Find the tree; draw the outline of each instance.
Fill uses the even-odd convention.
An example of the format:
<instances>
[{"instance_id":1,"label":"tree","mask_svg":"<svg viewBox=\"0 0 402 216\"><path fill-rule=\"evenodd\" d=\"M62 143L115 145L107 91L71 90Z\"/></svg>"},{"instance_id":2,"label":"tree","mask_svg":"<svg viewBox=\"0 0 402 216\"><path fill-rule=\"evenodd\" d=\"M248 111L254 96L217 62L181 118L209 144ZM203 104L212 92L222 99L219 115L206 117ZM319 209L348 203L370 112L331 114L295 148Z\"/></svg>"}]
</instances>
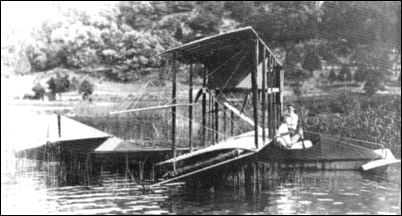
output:
<instances>
[{"instance_id":1,"label":"tree","mask_svg":"<svg viewBox=\"0 0 402 216\"><path fill-rule=\"evenodd\" d=\"M341 81L351 81L352 79L352 75L350 71L349 67L348 67L344 65L343 65L338 75L338 80Z\"/></svg>"},{"instance_id":2,"label":"tree","mask_svg":"<svg viewBox=\"0 0 402 216\"><path fill-rule=\"evenodd\" d=\"M69 88L71 90L77 90L79 87L79 82L76 77L73 77L71 80Z\"/></svg>"},{"instance_id":3,"label":"tree","mask_svg":"<svg viewBox=\"0 0 402 216\"><path fill-rule=\"evenodd\" d=\"M385 3L379 2L325 2L317 5L317 2L273 2L271 1L258 3L254 2L225 2L225 8L230 17L240 22L240 26L246 26L251 25L269 46L283 49L288 53L298 44L303 44L312 40L317 41L317 55L324 60L329 61L336 60L336 56L349 56L362 47L376 47L368 53L376 52L380 49L389 50L393 47L400 49L400 10L401 6L400 2L389 2ZM303 68L313 72L315 68L307 64ZM325 43L324 49L319 48Z\"/></svg>"},{"instance_id":4,"label":"tree","mask_svg":"<svg viewBox=\"0 0 402 216\"><path fill-rule=\"evenodd\" d=\"M191 19L187 22L188 26L192 29L194 33L192 34L195 35L191 38L188 40L192 40L204 37L213 34L219 33L219 28L220 18L213 14L208 13L203 11L193 18Z\"/></svg>"},{"instance_id":5,"label":"tree","mask_svg":"<svg viewBox=\"0 0 402 216\"><path fill-rule=\"evenodd\" d=\"M193 38L186 38L193 40L202 37L208 36L214 34L221 32L219 28L222 23L223 23L222 18L224 11L224 3L217 1L198 1L195 8L198 12L198 14L188 20L187 24L193 32Z\"/></svg>"},{"instance_id":6,"label":"tree","mask_svg":"<svg viewBox=\"0 0 402 216\"><path fill-rule=\"evenodd\" d=\"M88 96L92 94L93 92L94 87L93 84L86 80L85 80L83 81L82 81L79 87L79 94L83 94L82 95L83 100L85 100L89 97Z\"/></svg>"},{"instance_id":7,"label":"tree","mask_svg":"<svg viewBox=\"0 0 402 216\"><path fill-rule=\"evenodd\" d=\"M311 52L307 54L304 60L302 67L307 70L311 72L311 73L315 70L321 70L321 61L319 57L313 52Z\"/></svg>"},{"instance_id":8,"label":"tree","mask_svg":"<svg viewBox=\"0 0 402 216\"><path fill-rule=\"evenodd\" d=\"M49 90L50 88L51 93L55 95L57 93L57 89L56 85L55 78L51 77L47 82Z\"/></svg>"},{"instance_id":9,"label":"tree","mask_svg":"<svg viewBox=\"0 0 402 216\"><path fill-rule=\"evenodd\" d=\"M323 73L322 72L319 76L319 84L321 85L322 82L327 83L328 83L328 77Z\"/></svg>"},{"instance_id":10,"label":"tree","mask_svg":"<svg viewBox=\"0 0 402 216\"><path fill-rule=\"evenodd\" d=\"M354 80L357 82L361 83L365 81L367 76L367 68L363 66L359 66L356 71L354 76Z\"/></svg>"},{"instance_id":11,"label":"tree","mask_svg":"<svg viewBox=\"0 0 402 216\"><path fill-rule=\"evenodd\" d=\"M285 80L294 81L298 84L300 84L304 82L306 80L311 77L311 75L304 71L300 69L289 69L285 74Z\"/></svg>"},{"instance_id":12,"label":"tree","mask_svg":"<svg viewBox=\"0 0 402 216\"><path fill-rule=\"evenodd\" d=\"M90 13L76 9L66 10L59 8L62 18L43 22L41 26L32 30L30 40L26 41L23 48L29 60L33 72L51 69L56 67L79 68L101 65L109 68L108 77L120 81L134 81L146 72L161 67L160 57L154 54L189 41L239 27L252 26L272 50L282 52L286 55L285 67L292 68L301 67L311 72L321 69L321 60L334 64L339 64L338 57L348 58L352 55L351 64L363 64L369 68L376 67L371 57L364 57L372 54L381 55L391 49L400 50L400 20L401 2L356 2L318 1L314 2L302 1L285 2L281 1L244 1L238 2L234 1L218 2L186 1L166 2L159 1L143 2L124 1L96 13ZM304 49L297 50L298 46Z\"/></svg>"},{"instance_id":13,"label":"tree","mask_svg":"<svg viewBox=\"0 0 402 216\"><path fill-rule=\"evenodd\" d=\"M336 81L337 80L337 76L334 70L335 69L331 69L328 77L329 82L332 83Z\"/></svg>"},{"instance_id":14,"label":"tree","mask_svg":"<svg viewBox=\"0 0 402 216\"><path fill-rule=\"evenodd\" d=\"M284 63L284 67L287 72L290 71L294 70L297 66L298 63L303 61L303 56L302 58L303 51L301 48L297 47L295 47L287 53L286 54L285 62Z\"/></svg>"},{"instance_id":15,"label":"tree","mask_svg":"<svg viewBox=\"0 0 402 216\"><path fill-rule=\"evenodd\" d=\"M357 49L354 57L354 61L359 64L364 66L361 66L364 71L360 71L361 75L355 75L357 80L358 79L363 82L365 81L364 90L368 95L372 95L382 88L384 83L386 79L389 74L389 70L392 65L387 50L379 49L372 47L362 47L364 48Z\"/></svg>"},{"instance_id":16,"label":"tree","mask_svg":"<svg viewBox=\"0 0 402 216\"><path fill-rule=\"evenodd\" d=\"M61 99L61 93L68 91L70 86L69 76L67 75L62 76L58 73L57 72L56 77L51 77L47 82L48 86L51 91L52 95L56 95L58 92Z\"/></svg>"},{"instance_id":17,"label":"tree","mask_svg":"<svg viewBox=\"0 0 402 216\"><path fill-rule=\"evenodd\" d=\"M34 93L33 99L42 99L43 101L43 97L45 93L45 91L44 87L42 87L39 83L35 85L32 89L32 90Z\"/></svg>"},{"instance_id":18,"label":"tree","mask_svg":"<svg viewBox=\"0 0 402 216\"><path fill-rule=\"evenodd\" d=\"M181 27L179 25L179 28L178 26L174 35L175 38L179 41L181 41L183 38L183 32Z\"/></svg>"},{"instance_id":19,"label":"tree","mask_svg":"<svg viewBox=\"0 0 402 216\"><path fill-rule=\"evenodd\" d=\"M293 88L294 92L297 96L300 96L302 93L302 86L305 81L306 80L310 77L312 77L309 74L304 71L300 69L296 69L292 71L291 74L288 74L288 78L289 76L293 77L289 80L293 80L296 82L296 86ZM285 75L287 74L286 72Z\"/></svg>"},{"instance_id":20,"label":"tree","mask_svg":"<svg viewBox=\"0 0 402 216\"><path fill-rule=\"evenodd\" d=\"M368 71L365 85L364 86L364 90L368 95L372 95L374 94L383 87L384 79L384 74L377 71L373 69L369 70Z\"/></svg>"},{"instance_id":21,"label":"tree","mask_svg":"<svg viewBox=\"0 0 402 216\"><path fill-rule=\"evenodd\" d=\"M57 76L56 82L57 84L57 80L59 82L58 85L58 92L60 93L65 92L69 90L70 84L69 76L67 73L66 75L58 77Z\"/></svg>"},{"instance_id":22,"label":"tree","mask_svg":"<svg viewBox=\"0 0 402 216\"><path fill-rule=\"evenodd\" d=\"M369 79L371 80L367 80L364 86L364 90L366 93L366 94L370 95L370 96L375 94L376 93L378 88L379 88L378 82L374 81L376 80Z\"/></svg>"}]
</instances>

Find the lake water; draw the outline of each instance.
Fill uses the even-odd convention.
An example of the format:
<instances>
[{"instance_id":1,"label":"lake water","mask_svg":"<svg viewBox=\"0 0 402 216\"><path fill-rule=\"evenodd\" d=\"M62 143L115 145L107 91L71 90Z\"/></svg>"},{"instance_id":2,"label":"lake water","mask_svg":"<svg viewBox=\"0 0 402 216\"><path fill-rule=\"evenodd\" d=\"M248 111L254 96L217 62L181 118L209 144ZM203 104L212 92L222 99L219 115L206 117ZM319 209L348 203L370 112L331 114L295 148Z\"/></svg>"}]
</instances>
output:
<instances>
[{"instance_id":1,"label":"lake water","mask_svg":"<svg viewBox=\"0 0 402 216\"><path fill-rule=\"evenodd\" d=\"M102 186L90 186L46 187L46 173L36 171L32 169L22 170L13 178L2 172L1 200L1 214L8 214L165 214L400 214L401 196L401 171L400 166L395 168L389 168L387 175L367 175L354 171L316 171L312 172L288 171L279 173L276 177L265 181L260 189L254 190L250 188L235 189L231 188L218 188L196 191L181 184L160 187L147 192L123 176L109 172L102 172Z\"/></svg>"}]
</instances>

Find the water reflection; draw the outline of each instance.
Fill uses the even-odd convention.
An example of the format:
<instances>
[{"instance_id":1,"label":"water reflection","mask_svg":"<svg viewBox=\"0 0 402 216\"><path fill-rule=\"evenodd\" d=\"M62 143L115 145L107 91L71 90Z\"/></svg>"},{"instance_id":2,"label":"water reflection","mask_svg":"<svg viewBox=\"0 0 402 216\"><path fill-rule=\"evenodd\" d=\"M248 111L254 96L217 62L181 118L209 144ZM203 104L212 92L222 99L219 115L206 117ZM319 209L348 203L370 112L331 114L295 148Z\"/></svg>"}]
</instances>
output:
<instances>
[{"instance_id":1,"label":"water reflection","mask_svg":"<svg viewBox=\"0 0 402 216\"><path fill-rule=\"evenodd\" d=\"M102 185L88 187L80 186L58 187L48 188L45 183L46 173L33 171L22 172L16 177L14 182L3 181L2 174L2 213L43 214L179 214L389 214L400 214L401 184L400 172L400 168L389 170L388 175L370 176L352 171L300 172L302 171L283 172L266 179L263 184L256 188L248 187L237 189L222 187L195 191L182 185L160 187L145 193L142 188L123 176L106 171L102 173Z\"/></svg>"}]
</instances>

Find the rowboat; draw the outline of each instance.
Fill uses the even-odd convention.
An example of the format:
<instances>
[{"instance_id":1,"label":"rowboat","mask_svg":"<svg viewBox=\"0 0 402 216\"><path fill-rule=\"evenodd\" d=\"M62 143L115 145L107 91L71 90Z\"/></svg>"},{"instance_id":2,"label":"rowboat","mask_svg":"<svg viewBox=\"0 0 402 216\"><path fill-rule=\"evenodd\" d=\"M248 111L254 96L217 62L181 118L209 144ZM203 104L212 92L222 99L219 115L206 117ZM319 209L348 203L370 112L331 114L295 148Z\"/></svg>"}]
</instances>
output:
<instances>
[{"instance_id":1,"label":"rowboat","mask_svg":"<svg viewBox=\"0 0 402 216\"><path fill-rule=\"evenodd\" d=\"M400 163L400 160L395 158L391 151L389 149L383 148L373 150L351 142L352 140L318 133L306 132L305 135L305 139L312 141L313 145L312 147L305 149L285 149L278 145L268 145L258 156L259 160L272 161L276 161L282 164L288 165L288 164L305 168L328 170L349 170L372 171L382 171L388 166L393 164Z\"/></svg>"}]
</instances>

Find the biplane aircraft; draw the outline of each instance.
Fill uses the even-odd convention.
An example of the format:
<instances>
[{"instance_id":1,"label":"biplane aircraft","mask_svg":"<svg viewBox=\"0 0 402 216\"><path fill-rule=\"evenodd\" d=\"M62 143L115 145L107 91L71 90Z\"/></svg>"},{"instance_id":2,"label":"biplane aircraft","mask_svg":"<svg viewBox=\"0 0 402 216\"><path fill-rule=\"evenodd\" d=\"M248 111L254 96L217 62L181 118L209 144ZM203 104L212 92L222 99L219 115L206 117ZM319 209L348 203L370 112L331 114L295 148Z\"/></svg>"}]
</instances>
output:
<instances>
[{"instance_id":1,"label":"biplane aircraft","mask_svg":"<svg viewBox=\"0 0 402 216\"><path fill-rule=\"evenodd\" d=\"M258 157L258 159L273 162L298 164L304 166L320 164L320 168L331 169L352 169L366 171L378 168L383 168L395 163L401 163L393 156L391 151L380 145L376 151L353 143L351 139L338 138L327 135L310 132L305 132L305 137L313 143L312 147L304 149L286 149L276 144L275 132L278 127L283 108L284 72L281 64L252 27L247 27L194 41L166 51L158 55L170 59L173 73L172 94L172 145L173 157L156 165L169 168L163 175L164 180L154 185L158 185L177 180L221 167L236 161L252 157ZM177 62L190 65L189 111L190 115L189 134L190 138L189 145L192 150L192 106L200 100L202 108L202 134L203 148L177 156L175 151L176 99L176 80ZM251 131L222 138L219 132L219 111L225 116L233 116L230 120L234 121L233 115L254 129ZM247 116L245 112L236 108L232 102L236 100L227 96L239 92L247 96L251 94L252 116ZM195 101L193 101L193 88L192 84L193 64L203 64L202 87L198 93ZM207 115L215 112L215 117L209 122L209 126L213 128L212 137L207 129ZM374 145L380 144L367 143Z\"/></svg>"}]
</instances>

